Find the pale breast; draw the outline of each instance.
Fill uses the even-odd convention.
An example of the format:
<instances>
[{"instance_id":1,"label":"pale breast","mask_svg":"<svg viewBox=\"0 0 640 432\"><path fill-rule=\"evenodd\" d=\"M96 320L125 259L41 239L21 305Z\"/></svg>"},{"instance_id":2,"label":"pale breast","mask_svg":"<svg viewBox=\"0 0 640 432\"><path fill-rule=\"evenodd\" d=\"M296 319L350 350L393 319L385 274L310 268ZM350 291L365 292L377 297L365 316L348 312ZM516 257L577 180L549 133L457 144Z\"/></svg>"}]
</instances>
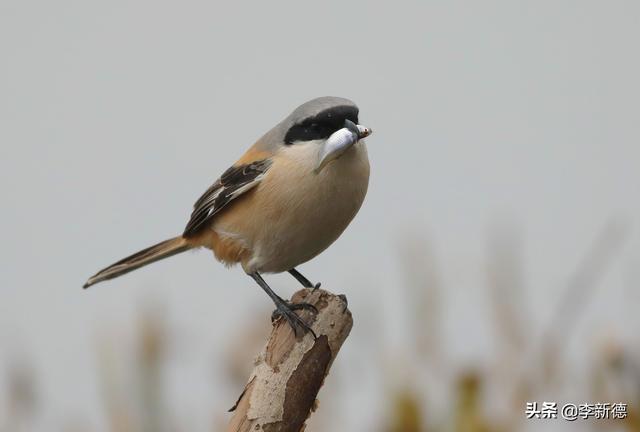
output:
<instances>
[{"instance_id":1,"label":"pale breast","mask_svg":"<svg viewBox=\"0 0 640 432\"><path fill-rule=\"evenodd\" d=\"M351 222L361 206L367 191L369 175L369 165L365 144L361 140L341 157L328 165L319 174L313 172L317 159L318 143L314 142L292 145L282 149L274 158L274 162L261 183L238 207L242 218L221 217L212 227L218 232L235 237L244 242L250 252L242 263L246 272L283 272L313 258L334 242Z\"/></svg>"}]
</instances>

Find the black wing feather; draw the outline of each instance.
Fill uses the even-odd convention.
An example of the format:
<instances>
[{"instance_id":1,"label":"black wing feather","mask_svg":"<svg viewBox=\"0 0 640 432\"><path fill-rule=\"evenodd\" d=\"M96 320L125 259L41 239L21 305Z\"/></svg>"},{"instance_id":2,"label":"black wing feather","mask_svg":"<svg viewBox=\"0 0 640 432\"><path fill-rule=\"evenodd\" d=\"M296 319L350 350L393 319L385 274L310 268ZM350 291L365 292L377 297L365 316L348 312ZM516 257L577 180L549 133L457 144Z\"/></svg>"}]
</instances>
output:
<instances>
[{"instance_id":1,"label":"black wing feather","mask_svg":"<svg viewBox=\"0 0 640 432\"><path fill-rule=\"evenodd\" d=\"M207 190L196 202L190 219L185 228L183 235L185 237L189 237L198 233L211 219L217 213L236 197L253 188L259 183L265 173L271 165L271 159L265 159L246 164L234 166L225 171L219 179L211 186Z\"/></svg>"}]
</instances>

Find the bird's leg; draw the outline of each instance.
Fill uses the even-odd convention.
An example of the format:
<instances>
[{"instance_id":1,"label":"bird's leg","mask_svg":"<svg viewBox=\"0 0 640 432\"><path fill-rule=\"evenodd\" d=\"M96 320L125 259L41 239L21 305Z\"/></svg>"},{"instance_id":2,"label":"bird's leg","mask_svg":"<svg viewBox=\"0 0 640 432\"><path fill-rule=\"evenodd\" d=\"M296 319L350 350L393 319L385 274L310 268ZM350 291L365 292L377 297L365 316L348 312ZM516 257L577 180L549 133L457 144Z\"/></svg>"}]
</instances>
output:
<instances>
[{"instance_id":1,"label":"bird's leg","mask_svg":"<svg viewBox=\"0 0 640 432\"><path fill-rule=\"evenodd\" d=\"M303 310L307 309L317 313L317 308L311 304L307 303L298 303L292 304L278 296L267 284L258 272L254 272L249 274L267 294L276 305L276 309L272 315L272 321L280 316L284 318L292 328L297 337L297 330L300 328L305 331L311 332L314 338L317 339L316 335L308 324L303 321L295 312L295 310Z\"/></svg>"},{"instance_id":2,"label":"bird's leg","mask_svg":"<svg viewBox=\"0 0 640 432\"><path fill-rule=\"evenodd\" d=\"M311 282L303 275L294 268L288 271L290 274L306 288L311 288L316 289L320 288L321 284L320 282L316 283L315 285Z\"/></svg>"}]
</instances>

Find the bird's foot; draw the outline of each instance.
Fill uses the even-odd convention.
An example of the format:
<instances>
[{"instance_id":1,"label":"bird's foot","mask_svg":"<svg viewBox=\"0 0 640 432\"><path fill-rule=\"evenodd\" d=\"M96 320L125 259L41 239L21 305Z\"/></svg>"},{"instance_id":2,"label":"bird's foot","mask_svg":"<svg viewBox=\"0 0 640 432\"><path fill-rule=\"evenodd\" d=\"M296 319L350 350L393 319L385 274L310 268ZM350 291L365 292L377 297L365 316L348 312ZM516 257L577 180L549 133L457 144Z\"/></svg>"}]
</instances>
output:
<instances>
[{"instance_id":1,"label":"bird's foot","mask_svg":"<svg viewBox=\"0 0 640 432\"><path fill-rule=\"evenodd\" d=\"M294 268L289 270L289 273L297 280L301 283L304 288L309 288L315 290L321 287L321 283L317 282L315 285L308 280L308 279Z\"/></svg>"},{"instance_id":2,"label":"bird's foot","mask_svg":"<svg viewBox=\"0 0 640 432\"><path fill-rule=\"evenodd\" d=\"M316 334L306 322L296 314L295 310L308 310L317 314L318 312L317 308L313 305L309 303L293 303L283 300L280 302L276 303L276 310L273 311L271 319L273 323L280 317L284 318L293 330L296 337L300 328L304 333L309 332L313 335L314 339L317 339Z\"/></svg>"},{"instance_id":3,"label":"bird's foot","mask_svg":"<svg viewBox=\"0 0 640 432\"><path fill-rule=\"evenodd\" d=\"M321 287L321 283L319 282L314 284L310 282L309 283L308 285L303 285L303 287L307 289L311 289L315 291Z\"/></svg>"}]
</instances>

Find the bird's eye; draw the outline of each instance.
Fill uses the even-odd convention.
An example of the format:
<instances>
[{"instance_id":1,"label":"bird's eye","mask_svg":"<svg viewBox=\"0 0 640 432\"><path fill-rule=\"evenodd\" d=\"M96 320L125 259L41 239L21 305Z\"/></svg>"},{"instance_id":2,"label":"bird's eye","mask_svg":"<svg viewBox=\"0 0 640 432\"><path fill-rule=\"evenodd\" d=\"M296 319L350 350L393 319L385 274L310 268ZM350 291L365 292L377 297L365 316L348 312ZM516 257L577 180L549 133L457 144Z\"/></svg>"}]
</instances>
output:
<instances>
[{"instance_id":1,"label":"bird's eye","mask_svg":"<svg viewBox=\"0 0 640 432\"><path fill-rule=\"evenodd\" d=\"M338 121L335 119L323 120L305 121L291 127L285 137L285 144L291 144L297 141L303 142L328 138L331 134L342 127L342 122Z\"/></svg>"}]
</instances>

